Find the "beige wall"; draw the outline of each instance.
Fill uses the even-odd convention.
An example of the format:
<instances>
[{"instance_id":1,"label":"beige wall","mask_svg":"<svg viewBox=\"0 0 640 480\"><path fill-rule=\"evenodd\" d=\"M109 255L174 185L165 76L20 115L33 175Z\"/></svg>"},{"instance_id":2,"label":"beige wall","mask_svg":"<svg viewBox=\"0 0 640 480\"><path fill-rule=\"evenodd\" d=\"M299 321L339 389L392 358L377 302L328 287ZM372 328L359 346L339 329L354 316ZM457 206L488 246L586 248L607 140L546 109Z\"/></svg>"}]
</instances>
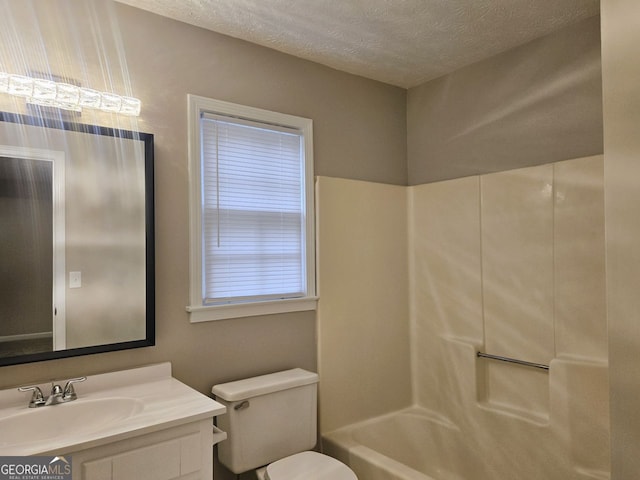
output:
<instances>
[{"instance_id":1,"label":"beige wall","mask_svg":"<svg viewBox=\"0 0 640 480\"><path fill-rule=\"evenodd\" d=\"M602 153L602 103L599 32L599 17L593 17L555 33L510 50L409 90L408 95L408 183L412 185L552 162Z\"/></svg>"},{"instance_id":2,"label":"beige wall","mask_svg":"<svg viewBox=\"0 0 640 480\"><path fill-rule=\"evenodd\" d=\"M188 182L187 159L187 92L314 119L315 173L405 185L406 179L405 90L344 73L122 5L104 1L60 0L41 2L1 0L0 5L0 64L13 73L42 70L76 79L93 88L131 94L143 99L142 116L136 120L86 113L80 121L140 130L155 134L156 190L156 283L157 343L155 347L1 368L0 386L5 387L53 378L63 378L170 360L176 377L206 394L214 383L296 366L316 370L316 331L314 311L195 324L190 324L185 308L188 302ZM23 102L2 97L2 110L24 112Z\"/></svg>"},{"instance_id":3,"label":"beige wall","mask_svg":"<svg viewBox=\"0 0 640 480\"><path fill-rule=\"evenodd\" d=\"M607 301L609 332L612 450L612 480L636 479L640 470L640 410L637 405L640 392L640 297L637 292L640 286L640 216L637 209L640 204L640 136L637 129L640 124L640 64L637 60L637 49L640 42L638 23L640 16L640 4L635 0L607 0L602 2L602 46L604 114L605 190L607 252Z\"/></svg>"}]
</instances>

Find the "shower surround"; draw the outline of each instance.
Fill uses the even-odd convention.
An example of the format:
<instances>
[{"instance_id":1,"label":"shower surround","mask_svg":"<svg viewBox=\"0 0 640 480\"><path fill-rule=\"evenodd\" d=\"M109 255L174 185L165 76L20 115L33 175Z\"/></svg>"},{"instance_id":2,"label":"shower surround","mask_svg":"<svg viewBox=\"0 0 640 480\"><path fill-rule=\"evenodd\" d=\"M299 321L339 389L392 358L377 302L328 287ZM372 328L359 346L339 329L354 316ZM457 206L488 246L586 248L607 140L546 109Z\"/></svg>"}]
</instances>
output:
<instances>
[{"instance_id":1,"label":"shower surround","mask_svg":"<svg viewBox=\"0 0 640 480\"><path fill-rule=\"evenodd\" d=\"M597 156L410 187L402 187L322 177L318 179L319 308L318 317L321 430L324 450L350 464L362 480L394 479L485 480L517 478L521 480L609 479L609 413L604 262L603 157ZM478 351L549 365L548 371L476 357Z\"/></svg>"}]
</instances>

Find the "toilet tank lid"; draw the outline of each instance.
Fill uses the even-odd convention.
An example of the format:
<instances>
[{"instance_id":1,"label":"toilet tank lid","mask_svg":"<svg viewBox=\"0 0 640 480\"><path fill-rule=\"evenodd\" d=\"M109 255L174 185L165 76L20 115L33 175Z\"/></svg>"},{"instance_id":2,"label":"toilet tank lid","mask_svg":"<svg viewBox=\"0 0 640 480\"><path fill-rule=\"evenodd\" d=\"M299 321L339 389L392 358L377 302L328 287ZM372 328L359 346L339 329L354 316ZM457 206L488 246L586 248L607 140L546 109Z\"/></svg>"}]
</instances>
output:
<instances>
[{"instance_id":1,"label":"toilet tank lid","mask_svg":"<svg viewBox=\"0 0 640 480\"><path fill-rule=\"evenodd\" d=\"M234 401L243 400L274 392L311 384L318 382L318 374L299 368L288 370L230 382L216 385L213 386L211 391L216 397L228 401Z\"/></svg>"}]
</instances>

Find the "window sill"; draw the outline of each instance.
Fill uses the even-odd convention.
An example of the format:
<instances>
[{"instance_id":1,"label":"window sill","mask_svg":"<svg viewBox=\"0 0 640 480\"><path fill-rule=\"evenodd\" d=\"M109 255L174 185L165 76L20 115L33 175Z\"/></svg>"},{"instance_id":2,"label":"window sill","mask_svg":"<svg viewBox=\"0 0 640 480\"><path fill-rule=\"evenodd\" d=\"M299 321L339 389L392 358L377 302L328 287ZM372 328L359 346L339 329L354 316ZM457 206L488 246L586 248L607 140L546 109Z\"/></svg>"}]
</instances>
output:
<instances>
[{"instance_id":1,"label":"window sill","mask_svg":"<svg viewBox=\"0 0 640 480\"><path fill-rule=\"evenodd\" d=\"M317 306L318 297L306 297L293 299L266 301L242 304L207 306L187 306L186 309L190 316L190 322L195 323L245 317L304 311L316 310Z\"/></svg>"}]
</instances>

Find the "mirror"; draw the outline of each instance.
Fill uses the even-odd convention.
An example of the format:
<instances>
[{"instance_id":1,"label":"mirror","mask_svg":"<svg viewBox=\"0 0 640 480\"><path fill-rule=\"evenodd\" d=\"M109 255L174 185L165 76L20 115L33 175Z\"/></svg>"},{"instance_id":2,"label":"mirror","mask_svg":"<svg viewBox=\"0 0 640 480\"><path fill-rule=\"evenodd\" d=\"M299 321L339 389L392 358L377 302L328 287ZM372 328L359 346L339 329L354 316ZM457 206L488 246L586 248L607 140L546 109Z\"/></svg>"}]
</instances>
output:
<instances>
[{"instance_id":1,"label":"mirror","mask_svg":"<svg viewBox=\"0 0 640 480\"><path fill-rule=\"evenodd\" d=\"M154 250L153 136L149 134L69 122L62 120L0 112L0 291L0 366L153 345L155 341Z\"/></svg>"}]
</instances>

